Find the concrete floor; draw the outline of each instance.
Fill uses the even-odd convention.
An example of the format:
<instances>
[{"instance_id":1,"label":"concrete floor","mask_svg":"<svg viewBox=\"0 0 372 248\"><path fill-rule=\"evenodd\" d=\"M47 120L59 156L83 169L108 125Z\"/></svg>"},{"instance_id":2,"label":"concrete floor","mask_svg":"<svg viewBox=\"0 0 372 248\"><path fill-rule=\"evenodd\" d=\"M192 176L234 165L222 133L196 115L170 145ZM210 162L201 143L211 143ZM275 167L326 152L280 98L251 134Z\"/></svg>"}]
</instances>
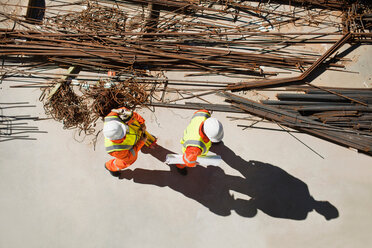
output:
<instances>
[{"instance_id":1,"label":"concrete floor","mask_svg":"<svg viewBox=\"0 0 372 248\"><path fill-rule=\"evenodd\" d=\"M172 109L156 109L155 114L147 110L138 110L146 120L148 130L159 138L157 149L140 152L138 161L122 174L120 179L114 178L103 168L104 162L111 158L104 151L102 135L98 137L96 150L92 143L92 137L82 138L75 130L62 130L62 124L49 120L28 123L48 133L29 133L35 140L0 140L0 247L38 247L152 247L204 248L209 247L255 247L259 248L276 247L296 248L301 247L371 247L372 199L372 158L349 149L303 134L293 134L320 154L322 158L287 133L254 129L242 130L226 117L234 114L213 113L223 123L225 130L224 143L212 147L212 152L222 156L223 162L219 167L201 166L191 169L186 177L179 175L174 168L163 163L166 153L179 153L181 149L179 141L193 111ZM357 70L359 74L328 72L316 79L315 83L347 87L371 87L371 47L362 46L347 56L354 59L347 66L346 70ZM5 109L6 105L0 105L5 116L18 115L45 116L42 105L38 100L40 89L13 89L11 81L4 81L0 86L0 103L28 102L36 107L24 107ZM266 127L277 127L267 123Z\"/></svg>"},{"instance_id":2,"label":"concrete floor","mask_svg":"<svg viewBox=\"0 0 372 248\"><path fill-rule=\"evenodd\" d=\"M139 160L118 179L111 177L103 167L104 162L110 158L104 151L101 135L94 150L89 138L80 143L74 140L82 139L74 131L63 130L61 124L51 120L32 123L48 134L29 134L38 140L32 141L15 140L0 142L0 247L119 247L250 247L368 247L372 245L371 230L372 158L304 134L294 134L325 158L323 159L286 133L261 130L242 130L220 113L213 114L223 122L225 129L224 143L213 147L213 152L221 155L224 161L220 167L202 166L189 170L189 175L184 177L162 162L166 153L180 152L179 140L192 112L184 110L156 109L155 115L149 111L139 111L146 119L149 130L159 137L159 148L139 154ZM37 99L39 90L19 89L7 89L4 84L0 93L2 102L28 101L38 107L30 108L3 109L4 114L20 114L43 115L43 110Z\"/></svg>"}]
</instances>

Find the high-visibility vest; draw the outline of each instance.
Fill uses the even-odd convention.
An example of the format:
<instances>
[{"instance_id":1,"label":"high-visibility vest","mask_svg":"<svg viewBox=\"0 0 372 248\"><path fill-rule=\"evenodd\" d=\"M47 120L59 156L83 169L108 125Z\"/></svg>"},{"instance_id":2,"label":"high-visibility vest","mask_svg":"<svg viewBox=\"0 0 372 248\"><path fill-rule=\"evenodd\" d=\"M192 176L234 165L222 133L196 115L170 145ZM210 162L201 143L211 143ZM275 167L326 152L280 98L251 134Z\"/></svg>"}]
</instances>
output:
<instances>
[{"instance_id":1,"label":"high-visibility vest","mask_svg":"<svg viewBox=\"0 0 372 248\"><path fill-rule=\"evenodd\" d=\"M202 112L196 112L192 117L192 118L189 124L186 129L185 129L183 138L181 140L181 144L183 145L182 150L184 154L185 151L188 146L192 146L200 148L202 152L201 153L202 156L207 154L211 146L211 141L209 140L206 144L203 140L199 133L199 129L201 124L212 115L208 114L210 113Z\"/></svg>"},{"instance_id":2,"label":"high-visibility vest","mask_svg":"<svg viewBox=\"0 0 372 248\"><path fill-rule=\"evenodd\" d=\"M130 126L126 125L129 127L129 131L127 131L125 138L121 143L115 143L109 139L105 137L104 142L107 154L115 151L130 150L133 156L135 156L135 152L133 148L141 136L140 131L136 130ZM125 124L118 116L108 116L104 118L104 124L109 123L107 122L116 121Z\"/></svg>"}]
</instances>

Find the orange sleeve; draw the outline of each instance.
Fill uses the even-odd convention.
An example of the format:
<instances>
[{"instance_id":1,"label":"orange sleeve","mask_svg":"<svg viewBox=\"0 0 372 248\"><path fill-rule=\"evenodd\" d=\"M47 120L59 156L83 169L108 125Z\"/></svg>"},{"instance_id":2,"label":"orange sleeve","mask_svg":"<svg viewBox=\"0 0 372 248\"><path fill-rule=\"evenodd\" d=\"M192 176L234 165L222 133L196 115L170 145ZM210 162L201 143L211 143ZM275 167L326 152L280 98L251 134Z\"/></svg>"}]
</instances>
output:
<instances>
[{"instance_id":1,"label":"orange sleeve","mask_svg":"<svg viewBox=\"0 0 372 248\"><path fill-rule=\"evenodd\" d=\"M138 114L139 113L133 111L133 115L131 119L129 120L128 124L129 124L135 120L137 120L140 125L144 124L145 122L145 121L142 116Z\"/></svg>"},{"instance_id":2,"label":"orange sleeve","mask_svg":"<svg viewBox=\"0 0 372 248\"><path fill-rule=\"evenodd\" d=\"M197 147L192 146L188 146L185 151L185 152L187 155L191 155L196 157L201 155L201 149Z\"/></svg>"},{"instance_id":3,"label":"orange sleeve","mask_svg":"<svg viewBox=\"0 0 372 248\"><path fill-rule=\"evenodd\" d=\"M139 150L142 148L145 143L143 140L139 140L135 146L133 148L135 155L134 156L130 150L115 151L109 154L112 156L120 160L120 161L117 162L116 165L119 169L123 169L129 166L134 163L137 159Z\"/></svg>"},{"instance_id":4,"label":"orange sleeve","mask_svg":"<svg viewBox=\"0 0 372 248\"><path fill-rule=\"evenodd\" d=\"M201 155L201 149L197 147L189 146L188 146L185 151L185 152L182 157L183 161L187 167L195 167L197 163L196 164L197 158L197 157Z\"/></svg>"},{"instance_id":5,"label":"orange sleeve","mask_svg":"<svg viewBox=\"0 0 372 248\"><path fill-rule=\"evenodd\" d=\"M138 153L145 144L146 143L142 140L139 140L136 144L133 149L135 150L136 154L138 154Z\"/></svg>"},{"instance_id":6,"label":"orange sleeve","mask_svg":"<svg viewBox=\"0 0 372 248\"><path fill-rule=\"evenodd\" d=\"M106 116L118 116L118 113L112 112L111 112Z\"/></svg>"}]
</instances>

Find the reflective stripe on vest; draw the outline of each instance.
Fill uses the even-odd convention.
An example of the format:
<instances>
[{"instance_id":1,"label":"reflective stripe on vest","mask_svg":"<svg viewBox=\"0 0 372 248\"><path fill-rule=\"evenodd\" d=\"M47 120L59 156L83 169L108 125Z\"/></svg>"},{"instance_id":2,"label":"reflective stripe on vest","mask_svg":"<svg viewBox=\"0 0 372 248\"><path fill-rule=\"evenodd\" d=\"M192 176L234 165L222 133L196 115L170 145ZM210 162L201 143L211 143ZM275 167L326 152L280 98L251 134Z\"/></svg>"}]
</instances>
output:
<instances>
[{"instance_id":1,"label":"reflective stripe on vest","mask_svg":"<svg viewBox=\"0 0 372 248\"><path fill-rule=\"evenodd\" d=\"M184 153L185 151L188 146L192 146L197 147L201 149L202 153L201 155L206 155L208 152L211 146L211 140L207 143L205 143L199 133L199 129L201 124L208 118L210 117L210 114L203 112L198 112L193 115L193 116L191 121L184 132L184 135L180 143L184 145L182 149Z\"/></svg>"},{"instance_id":2,"label":"reflective stripe on vest","mask_svg":"<svg viewBox=\"0 0 372 248\"><path fill-rule=\"evenodd\" d=\"M129 130L126 134L125 139L120 143L115 143L113 142L109 139L105 137L105 141L104 141L107 154L115 151L130 150L130 151L134 157L135 156L135 152L133 148L134 146L137 142L139 138L139 133L129 126ZM119 117L115 116L107 116L109 117L105 117L104 122L105 123L113 121L117 121L123 124L124 124L120 119Z\"/></svg>"},{"instance_id":3,"label":"reflective stripe on vest","mask_svg":"<svg viewBox=\"0 0 372 248\"><path fill-rule=\"evenodd\" d=\"M187 146L196 146L201 148L202 149L202 153L207 149L206 144L205 145L202 141L196 140L188 140L183 143L184 148L187 148Z\"/></svg>"}]
</instances>

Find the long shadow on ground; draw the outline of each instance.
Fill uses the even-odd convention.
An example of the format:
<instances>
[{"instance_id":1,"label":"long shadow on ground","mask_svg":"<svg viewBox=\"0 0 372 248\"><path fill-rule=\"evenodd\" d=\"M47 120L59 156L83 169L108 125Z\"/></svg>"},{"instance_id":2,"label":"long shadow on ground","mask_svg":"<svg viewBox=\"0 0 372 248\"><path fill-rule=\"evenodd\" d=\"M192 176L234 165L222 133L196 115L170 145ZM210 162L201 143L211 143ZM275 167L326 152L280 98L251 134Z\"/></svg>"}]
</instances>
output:
<instances>
[{"instance_id":1,"label":"long shadow on ground","mask_svg":"<svg viewBox=\"0 0 372 248\"><path fill-rule=\"evenodd\" d=\"M258 209L267 214L273 217L300 220L306 219L308 213L314 209L328 220L339 217L338 211L333 205L326 201L317 201L311 196L306 184L300 180L292 176L280 168L270 164L257 161L245 161L222 143L212 146L211 151L221 156L225 163L239 172L243 176L227 175L220 167L212 166L199 166L189 169L187 176L183 176L177 173L175 166L169 167L171 171L165 170L149 170L143 169L127 170L122 173L119 179L127 179L142 184L149 184L161 187L168 187L183 194L187 197L195 200L206 207L212 212L218 215L225 216L230 215L233 209L237 214L246 217L252 217L256 215ZM175 153L159 146L154 149L144 149L143 152L151 154L164 163L166 154ZM246 195L252 199L247 200L234 197L230 192L230 190Z\"/></svg>"}]
</instances>

